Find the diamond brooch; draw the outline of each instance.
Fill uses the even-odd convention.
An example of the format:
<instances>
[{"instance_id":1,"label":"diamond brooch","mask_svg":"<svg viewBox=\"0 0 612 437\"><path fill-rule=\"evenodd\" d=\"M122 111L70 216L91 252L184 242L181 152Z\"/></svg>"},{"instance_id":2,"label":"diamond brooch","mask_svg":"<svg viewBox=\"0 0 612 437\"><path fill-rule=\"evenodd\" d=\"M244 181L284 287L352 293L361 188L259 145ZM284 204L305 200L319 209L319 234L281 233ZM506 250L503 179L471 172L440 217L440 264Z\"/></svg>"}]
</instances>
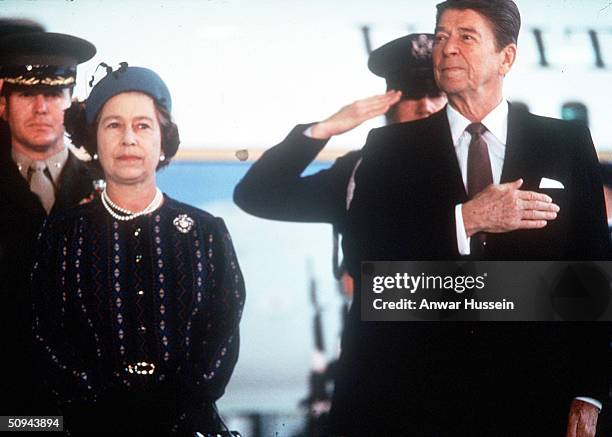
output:
<instances>
[{"instance_id":1,"label":"diamond brooch","mask_svg":"<svg viewBox=\"0 0 612 437\"><path fill-rule=\"evenodd\" d=\"M186 214L179 214L173 221L173 225L176 227L179 232L184 233L188 233L192 228L194 224L194 220L191 218Z\"/></svg>"}]
</instances>

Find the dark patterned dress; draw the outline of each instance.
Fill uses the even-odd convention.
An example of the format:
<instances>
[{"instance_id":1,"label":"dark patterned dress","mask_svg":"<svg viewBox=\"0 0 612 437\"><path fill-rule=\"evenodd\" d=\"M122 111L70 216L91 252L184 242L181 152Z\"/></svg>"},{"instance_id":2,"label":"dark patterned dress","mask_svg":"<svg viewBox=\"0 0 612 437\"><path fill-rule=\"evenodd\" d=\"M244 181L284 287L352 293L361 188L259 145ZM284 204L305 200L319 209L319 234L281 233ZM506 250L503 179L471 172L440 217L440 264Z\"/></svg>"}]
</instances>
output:
<instances>
[{"instance_id":1,"label":"dark patterned dress","mask_svg":"<svg viewBox=\"0 0 612 437\"><path fill-rule=\"evenodd\" d=\"M213 404L223 394L237 360L239 347L238 328L245 297L244 283L228 232L222 220L165 196L163 205L155 212L124 222L111 218L99 199L69 211L50 217L40 238L41 252L33 272L34 308L34 334L41 353L41 368L64 414L66 427L75 433L96 431L144 433L151 432L191 434L195 431L210 432L220 430Z\"/></svg>"}]
</instances>

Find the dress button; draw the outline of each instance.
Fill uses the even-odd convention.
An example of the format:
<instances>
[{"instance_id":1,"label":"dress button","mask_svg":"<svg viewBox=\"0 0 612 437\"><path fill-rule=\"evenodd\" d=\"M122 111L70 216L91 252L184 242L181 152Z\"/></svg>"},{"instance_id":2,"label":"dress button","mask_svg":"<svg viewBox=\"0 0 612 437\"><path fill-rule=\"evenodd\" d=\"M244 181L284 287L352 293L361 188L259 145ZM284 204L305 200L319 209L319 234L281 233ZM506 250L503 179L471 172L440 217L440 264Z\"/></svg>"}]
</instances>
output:
<instances>
[{"instance_id":1,"label":"dress button","mask_svg":"<svg viewBox=\"0 0 612 437\"><path fill-rule=\"evenodd\" d=\"M141 296L144 295L144 290L140 290L136 293Z\"/></svg>"},{"instance_id":2,"label":"dress button","mask_svg":"<svg viewBox=\"0 0 612 437\"><path fill-rule=\"evenodd\" d=\"M140 326L138 329L139 332L141 333L145 333L146 331L146 327L144 326Z\"/></svg>"},{"instance_id":3,"label":"dress button","mask_svg":"<svg viewBox=\"0 0 612 437\"><path fill-rule=\"evenodd\" d=\"M483 241L482 245L483 243L483 246L485 246L487 245L487 241L485 241L487 240Z\"/></svg>"},{"instance_id":4,"label":"dress button","mask_svg":"<svg viewBox=\"0 0 612 437\"><path fill-rule=\"evenodd\" d=\"M141 228L136 228L134 232L134 236L138 237L139 236L141 232Z\"/></svg>"},{"instance_id":5,"label":"dress button","mask_svg":"<svg viewBox=\"0 0 612 437\"><path fill-rule=\"evenodd\" d=\"M135 259L136 263L139 263L142 259L142 255L136 255Z\"/></svg>"},{"instance_id":6,"label":"dress button","mask_svg":"<svg viewBox=\"0 0 612 437\"><path fill-rule=\"evenodd\" d=\"M472 329L470 329L469 332L472 336L474 334L474 330Z\"/></svg>"}]
</instances>

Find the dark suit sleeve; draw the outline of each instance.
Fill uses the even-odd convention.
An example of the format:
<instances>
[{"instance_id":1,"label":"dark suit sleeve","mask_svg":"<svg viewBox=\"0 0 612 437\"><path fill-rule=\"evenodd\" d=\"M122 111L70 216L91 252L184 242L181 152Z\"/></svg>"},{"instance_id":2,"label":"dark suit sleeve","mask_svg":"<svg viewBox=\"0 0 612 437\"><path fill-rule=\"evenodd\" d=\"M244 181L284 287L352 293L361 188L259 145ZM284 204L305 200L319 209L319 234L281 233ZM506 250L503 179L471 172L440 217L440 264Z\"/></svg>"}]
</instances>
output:
<instances>
[{"instance_id":1,"label":"dark suit sleeve","mask_svg":"<svg viewBox=\"0 0 612 437\"><path fill-rule=\"evenodd\" d=\"M303 133L310 125L297 125L282 142L264 153L258 161L254 163L234 191L234 201L244 211L259 217L284 221L338 223L345 216L346 188L357 159L355 155L337 160L332 167L309 176L300 175L328 142L307 137Z\"/></svg>"},{"instance_id":2,"label":"dark suit sleeve","mask_svg":"<svg viewBox=\"0 0 612 437\"><path fill-rule=\"evenodd\" d=\"M576 142L572 180L572 221L568 234L568 241L572 242L572 258L576 260L604 260L608 258L609 248L604 197L598 162L594 146L588 129L576 127ZM583 334L577 339L574 351L574 375L575 392L577 396L588 396L604 401L608 395L612 365L612 351L610 346L612 339L612 321L601 321L574 325L577 331Z\"/></svg>"},{"instance_id":3,"label":"dark suit sleeve","mask_svg":"<svg viewBox=\"0 0 612 437\"><path fill-rule=\"evenodd\" d=\"M576 126L576 142L572 179L572 220L568 234L568 241L572 242L572 259L577 260L606 260L609 252L609 240L607 228L604 196L598 161L589 129Z\"/></svg>"}]
</instances>

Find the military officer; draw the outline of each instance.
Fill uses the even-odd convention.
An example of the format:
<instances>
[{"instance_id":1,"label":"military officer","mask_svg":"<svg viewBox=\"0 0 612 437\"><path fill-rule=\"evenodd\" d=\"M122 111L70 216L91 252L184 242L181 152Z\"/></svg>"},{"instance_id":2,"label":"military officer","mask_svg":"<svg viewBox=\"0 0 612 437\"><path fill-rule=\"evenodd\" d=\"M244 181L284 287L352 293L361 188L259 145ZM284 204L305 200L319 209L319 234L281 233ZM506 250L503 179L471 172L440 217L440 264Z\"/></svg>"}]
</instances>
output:
<instances>
[{"instance_id":1,"label":"military officer","mask_svg":"<svg viewBox=\"0 0 612 437\"><path fill-rule=\"evenodd\" d=\"M29 279L38 233L46 217L54 209L63 209L77 204L92 193L92 176L84 164L64 144L64 111L70 106L72 91L76 81L76 65L94 57L97 49L88 41L69 35L45 32L35 27L28 32L0 36L0 78L3 82L0 98L0 112L10 134L0 138L0 248L2 260L0 274L0 293L3 311L0 318L0 329L4 372L0 384L0 415L26 415L46 413L30 352L31 338Z\"/></svg>"}]
</instances>

